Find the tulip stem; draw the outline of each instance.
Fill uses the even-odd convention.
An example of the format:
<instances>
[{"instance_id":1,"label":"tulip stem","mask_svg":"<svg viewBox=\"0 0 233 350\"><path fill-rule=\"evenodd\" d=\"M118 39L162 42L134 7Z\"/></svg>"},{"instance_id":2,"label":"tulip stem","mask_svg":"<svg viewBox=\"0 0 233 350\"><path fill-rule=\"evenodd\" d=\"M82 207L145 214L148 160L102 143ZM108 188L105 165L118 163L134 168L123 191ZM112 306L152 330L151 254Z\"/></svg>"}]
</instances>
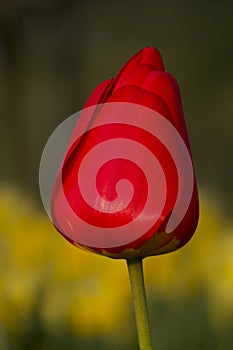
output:
<instances>
[{"instance_id":1,"label":"tulip stem","mask_svg":"<svg viewBox=\"0 0 233 350\"><path fill-rule=\"evenodd\" d=\"M134 307L136 322L138 336L139 346L140 350L152 350L152 344L149 321L146 298L144 281L143 272L142 259L134 259L130 260L127 260L129 274L132 292Z\"/></svg>"}]
</instances>

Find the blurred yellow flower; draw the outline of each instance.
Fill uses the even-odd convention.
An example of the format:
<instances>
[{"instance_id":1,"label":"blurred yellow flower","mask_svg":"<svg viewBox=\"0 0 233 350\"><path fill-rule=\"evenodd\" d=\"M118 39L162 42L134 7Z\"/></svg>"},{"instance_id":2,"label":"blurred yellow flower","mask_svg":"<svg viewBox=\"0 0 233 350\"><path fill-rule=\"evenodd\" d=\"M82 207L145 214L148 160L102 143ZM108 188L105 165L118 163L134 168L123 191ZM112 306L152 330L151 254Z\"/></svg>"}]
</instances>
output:
<instances>
[{"instance_id":1,"label":"blurred yellow flower","mask_svg":"<svg viewBox=\"0 0 233 350\"><path fill-rule=\"evenodd\" d=\"M89 336L100 334L106 334L117 328L128 319L129 303L131 303L131 294L125 261L118 261L82 251L70 245L55 230L46 215L33 204L33 200L23 194L18 190L3 186L0 190L0 257L1 261L0 280L0 323L11 332L15 332L21 322L27 322L34 310L38 307L39 316L49 332L54 332L65 324L69 326L74 334ZM209 312L210 321L215 329L221 331L223 327L228 327L233 320L233 225L228 223L214 206L202 194L200 222L196 233L190 243L181 250L165 255L145 259L145 277L149 294L161 297L168 303L179 303L196 295L204 293Z\"/></svg>"}]
</instances>

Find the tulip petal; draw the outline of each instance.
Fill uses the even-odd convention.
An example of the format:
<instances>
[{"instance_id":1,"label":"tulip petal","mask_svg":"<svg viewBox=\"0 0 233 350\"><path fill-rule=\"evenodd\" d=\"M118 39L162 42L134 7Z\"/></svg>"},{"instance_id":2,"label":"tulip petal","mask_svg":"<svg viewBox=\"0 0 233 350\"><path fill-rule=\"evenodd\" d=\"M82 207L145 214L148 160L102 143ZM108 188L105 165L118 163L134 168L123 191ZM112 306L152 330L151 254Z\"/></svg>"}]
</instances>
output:
<instances>
[{"instance_id":1,"label":"tulip petal","mask_svg":"<svg viewBox=\"0 0 233 350\"><path fill-rule=\"evenodd\" d=\"M137 70L141 68L148 70L159 70L164 71L164 67L162 58L159 52L156 48L152 47L146 47L137 53L124 65L115 78L115 83L114 90L117 90L120 86L124 85L125 81L129 81L133 77L137 80L137 76L141 76L140 71Z\"/></svg>"},{"instance_id":2,"label":"tulip petal","mask_svg":"<svg viewBox=\"0 0 233 350\"><path fill-rule=\"evenodd\" d=\"M165 102L160 96L153 94L153 93L140 88L140 87L130 85L126 85L118 89L109 97L108 102L126 102L133 103L144 106L156 111L167 118L169 120L172 118L169 110L168 107Z\"/></svg>"},{"instance_id":3,"label":"tulip petal","mask_svg":"<svg viewBox=\"0 0 233 350\"><path fill-rule=\"evenodd\" d=\"M87 101L81 114L87 113L87 118L76 124L64 161L54 185L51 200L51 210L54 224L61 234L73 244L95 252L116 258L133 258L165 253L179 248L191 238L197 225L199 212L197 186L193 170L191 154L178 84L173 76L165 70L162 57L155 47L146 47L138 52L124 65L116 76L99 84ZM146 230L141 230L147 222L151 222ZM103 112L110 107L110 114ZM147 113L154 116L147 120ZM88 156L92 161L87 162Z\"/></svg>"}]
</instances>

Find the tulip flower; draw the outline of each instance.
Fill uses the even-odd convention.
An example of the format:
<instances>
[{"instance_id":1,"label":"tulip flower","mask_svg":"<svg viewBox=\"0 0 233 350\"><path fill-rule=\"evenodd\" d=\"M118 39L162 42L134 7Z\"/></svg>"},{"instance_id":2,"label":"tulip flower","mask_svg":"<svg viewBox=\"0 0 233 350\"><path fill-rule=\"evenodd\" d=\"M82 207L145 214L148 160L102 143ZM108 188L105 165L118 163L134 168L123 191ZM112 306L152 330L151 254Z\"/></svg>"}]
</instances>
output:
<instances>
[{"instance_id":1,"label":"tulip flower","mask_svg":"<svg viewBox=\"0 0 233 350\"><path fill-rule=\"evenodd\" d=\"M51 210L53 223L63 236L76 245L110 257L130 259L165 253L180 248L192 237L198 222L198 197L189 144L178 85L172 75L165 71L161 55L153 46L140 51L127 62L115 77L100 84L93 92L86 103L73 132L72 139L62 166L55 182L51 199Z\"/></svg>"},{"instance_id":2,"label":"tulip flower","mask_svg":"<svg viewBox=\"0 0 233 350\"><path fill-rule=\"evenodd\" d=\"M152 349L149 329L142 270L142 259L146 257L170 252L179 248L188 242L194 233L198 222L198 194L191 153L178 84L173 76L165 70L162 57L155 47L146 47L133 56L120 70L115 77L101 83L92 93L81 112L74 128L63 160L53 186L50 203L52 221L57 230L69 241L76 246L110 257L127 259L134 298L140 349Z\"/></svg>"}]
</instances>

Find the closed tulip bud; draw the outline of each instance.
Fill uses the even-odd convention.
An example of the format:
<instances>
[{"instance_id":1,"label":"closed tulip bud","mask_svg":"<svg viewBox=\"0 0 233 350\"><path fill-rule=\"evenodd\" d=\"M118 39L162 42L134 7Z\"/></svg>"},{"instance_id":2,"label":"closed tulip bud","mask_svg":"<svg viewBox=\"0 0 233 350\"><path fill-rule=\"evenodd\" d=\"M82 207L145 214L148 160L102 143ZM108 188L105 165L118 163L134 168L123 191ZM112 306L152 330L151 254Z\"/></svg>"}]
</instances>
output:
<instances>
[{"instance_id":1,"label":"closed tulip bud","mask_svg":"<svg viewBox=\"0 0 233 350\"><path fill-rule=\"evenodd\" d=\"M166 253L177 249L184 245L194 234L198 220L198 195L190 148L178 84L172 75L166 71L160 54L155 47L147 47L138 52L123 66L115 77L101 83L92 93L81 112L74 128L62 163L53 186L50 203L52 223L62 235L75 245L109 257L131 259Z\"/></svg>"}]
</instances>

